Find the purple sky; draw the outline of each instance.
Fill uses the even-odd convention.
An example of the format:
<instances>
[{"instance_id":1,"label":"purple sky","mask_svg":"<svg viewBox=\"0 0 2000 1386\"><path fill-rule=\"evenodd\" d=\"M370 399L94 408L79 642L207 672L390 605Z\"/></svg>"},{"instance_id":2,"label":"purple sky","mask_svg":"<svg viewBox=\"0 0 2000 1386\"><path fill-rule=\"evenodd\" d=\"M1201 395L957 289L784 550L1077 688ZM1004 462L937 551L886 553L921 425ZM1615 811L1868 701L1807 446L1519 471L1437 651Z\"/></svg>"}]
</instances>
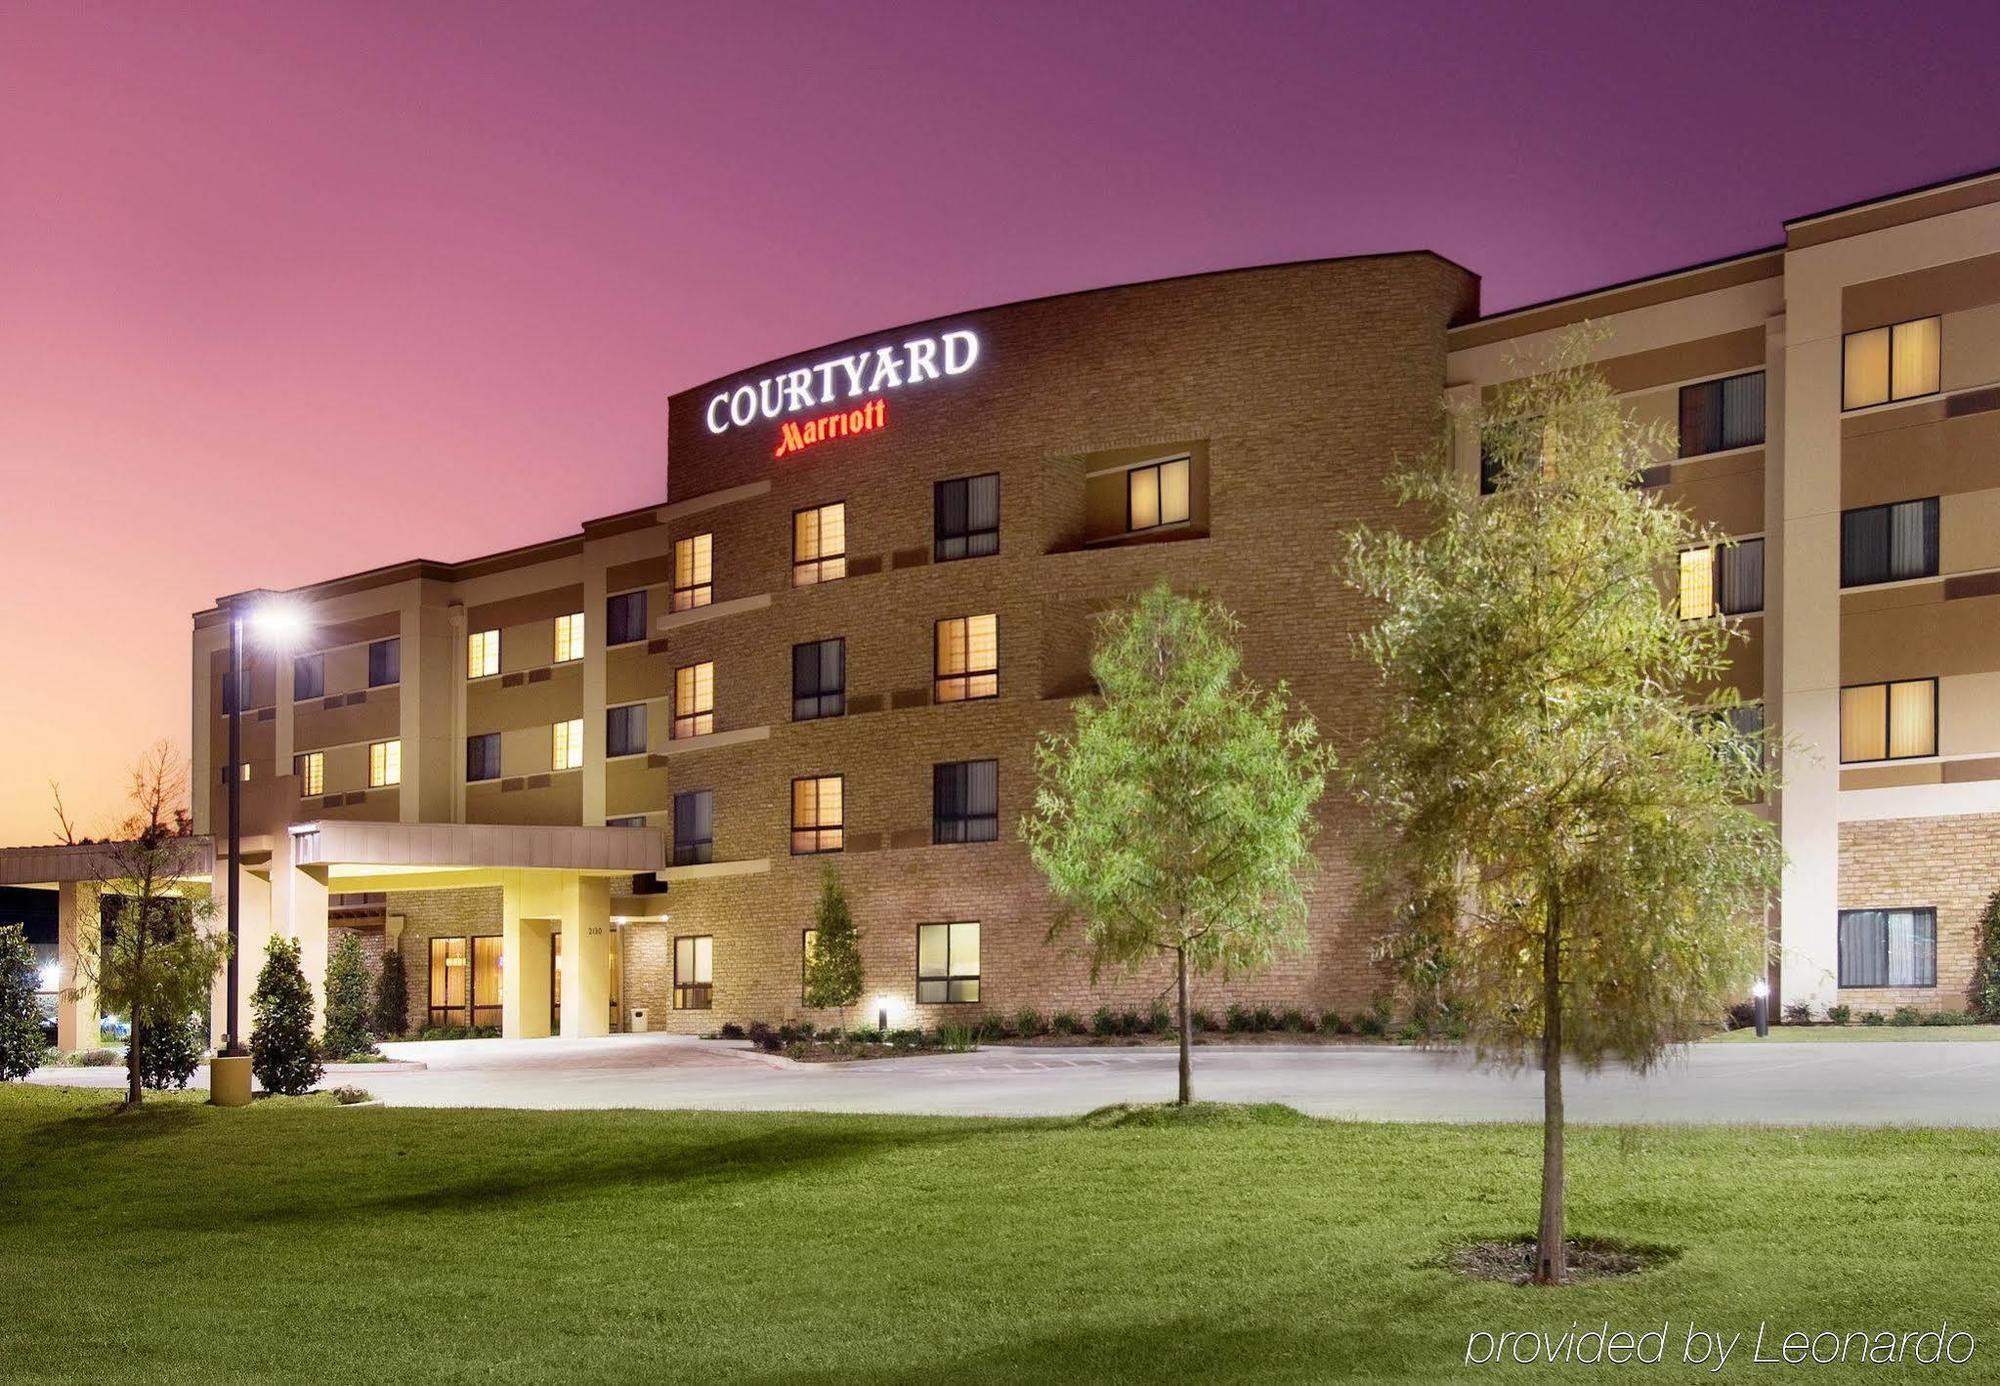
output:
<instances>
[{"instance_id":1,"label":"purple sky","mask_svg":"<svg viewBox=\"0 0 2000 1386\"><path fill-rule=\"evenodd\" d=\"M50 776L93 824L116 808L122 769L157 736L187 746L188 614L227 590L296 584L411 556L455 558L529 541L663 496L666 394L793 349L921 317L1056 291L1260 262L1429 246L1483 274L1488 311L1774 242L1782 218L2000 163L1999 5L891 4L18 3L0 8L0 715L0 842L46 840Z\"/></svg>"}]
</instances>

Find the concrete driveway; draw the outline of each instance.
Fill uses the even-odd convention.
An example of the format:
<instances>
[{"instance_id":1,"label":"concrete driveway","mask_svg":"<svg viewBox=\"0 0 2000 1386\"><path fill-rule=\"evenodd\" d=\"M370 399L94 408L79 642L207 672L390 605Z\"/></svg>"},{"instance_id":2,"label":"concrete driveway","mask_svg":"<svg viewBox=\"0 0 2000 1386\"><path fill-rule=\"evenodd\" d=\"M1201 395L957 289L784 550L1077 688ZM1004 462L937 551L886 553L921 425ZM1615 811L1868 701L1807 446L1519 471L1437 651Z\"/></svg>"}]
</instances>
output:
<instances>
[{"instance_id":1,"label":"concrete driveway","mask_svg":"<svg viewBox=\"0 0 2000 1386\"><path fill-rule=\"evenodd\" d=\"M973 1053L841 1064L794 1065L739 1044L648 1034L587 1040L488 1040L384 1045L384 1053L425 1066L346 1066L327 1080L361 1086L391 1105L544 1108L666 1108L988 1115L1067 1115L1113 1103L1165 1101L1173 1094L1175 1057L1172 1047L1050 1048L991 1046ZM2000 1044L1816 1044L1704 1044L1646 1077L1615 1070L1565 1078L1571 1119L1603 1123L1905 1124L2000 1127ZM1374 1120L1536 1121L1540 1114L1540 1073L1481 1070L1459 1055L1365 1046L1208 1045L1196 1051L1196 1096L1216 1101L1279 1101L1316 1115ZM118 1070L43 1069L34 1081L118 1087Z\"/></svg>"}]
</instances>

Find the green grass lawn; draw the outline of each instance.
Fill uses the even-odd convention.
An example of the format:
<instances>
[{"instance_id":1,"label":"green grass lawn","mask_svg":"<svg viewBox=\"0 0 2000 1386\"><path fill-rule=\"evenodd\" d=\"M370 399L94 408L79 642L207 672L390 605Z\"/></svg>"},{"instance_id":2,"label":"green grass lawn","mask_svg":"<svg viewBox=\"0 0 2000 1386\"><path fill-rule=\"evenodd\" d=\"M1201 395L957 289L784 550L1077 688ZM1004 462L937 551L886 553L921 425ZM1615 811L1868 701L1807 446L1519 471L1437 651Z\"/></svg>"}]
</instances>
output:
<instances>
[{"instance_id":1,"label":"green grass lawn","mask_svg":"<svg viewBox=\"0 0 2000 1386\"><path fill-rule=\"evenodd\" d=\"M1463 1280L1431 1264L1447 1242L1532 1228L1539 1138L1529 1127L1350 1124L1228 1109L1165 1122L1001 1121L811 1116L400 1110L275 1101L228 1113L183 1098L114 1116L103 1094L8 1086L0 1095L0 1380L170 1383L190 1380L871 1382L1094 1381L1550 1380L1692 1379L1688 1368L1463 1366L1468 1332L1596 1326L1670 1330L1672 1363L1691 1319L1706 1330L1926 1329L1946 1318L1980 1336L1966 1379L1989 1379L2000 1338L1991 1248L2000 1236L1994 1133L1595 1128L1571 1131L1573 1231L1677 1247L1679 1258L1639 1277L1548 1291ZM1896 1369L1820 1367L1812 1381L1904 1379ZM1787 1369L1750 1367L1747 1336L1726 1377Z\"/></svg>"},{"instance_id":2,"label":"green grass lawn","mask_svg":"<svg viewBox=\"0 0 2000 1386\"><path fill-rule=\"evenodd\" d=\"M1710 1042L1733 1043L1825 1043L1989 1042L2000 1041L2000 1025L1920 1026L1867 1026L1854 1024L1845 1026L1818 1025L1808 1026L1774 1026L1761 1042L1752 1027L1713 1035Z\"/></svg>"}]
</instances>

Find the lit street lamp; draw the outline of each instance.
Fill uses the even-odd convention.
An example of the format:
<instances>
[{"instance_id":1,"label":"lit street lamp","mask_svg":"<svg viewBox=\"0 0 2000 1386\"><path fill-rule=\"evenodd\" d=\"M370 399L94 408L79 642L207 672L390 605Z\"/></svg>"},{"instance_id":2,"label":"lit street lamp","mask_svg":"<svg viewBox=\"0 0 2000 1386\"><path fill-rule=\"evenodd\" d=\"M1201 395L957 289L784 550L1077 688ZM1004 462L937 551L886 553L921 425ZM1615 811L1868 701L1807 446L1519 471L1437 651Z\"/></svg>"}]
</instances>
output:
<instances>
[{"instance_id":1,"label":"lit street lamp","mask_svg":"<svg viewBox=\"0 0 2000 1386\"><path fill-rule=\"evenodd\" d=\"M1753 991L1756 1035L1760 1038L1768 1037L1768 1016L1770 987L1767 979L1759 978L1753 986Z\"/></svg>"}]
</instances>

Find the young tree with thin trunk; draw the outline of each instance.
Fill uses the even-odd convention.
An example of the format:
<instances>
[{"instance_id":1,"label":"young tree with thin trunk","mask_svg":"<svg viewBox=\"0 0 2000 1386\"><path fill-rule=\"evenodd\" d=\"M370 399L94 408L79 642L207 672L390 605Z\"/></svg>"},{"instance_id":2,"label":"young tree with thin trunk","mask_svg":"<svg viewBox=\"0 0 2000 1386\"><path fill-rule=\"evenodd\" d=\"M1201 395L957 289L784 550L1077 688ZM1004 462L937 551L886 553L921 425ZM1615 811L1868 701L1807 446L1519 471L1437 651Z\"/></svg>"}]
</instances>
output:
<instances>
[{"instance_id":1,"label":"young tree with thin trunk","mask_svg":"<svg viewBox=\"0 0 2000 1386\"><path fill-rule=\"evenodd\" d=\"M839 876L830 862L822 864L821 893L816 909L814 945L806 962L804 985L804 1005L814 1009L835 1008L839 1009L843 1043L847 1035L846 1013L859 999L865 982L858 933Z\"/></svg>"},{"instance_id":2,"label":"young tree with thin trunk","mask_svg":"<svg viewBox=\"0 0 2000 1386\"><path fill-rule=\"evenodd\" d=\"M1394 920L1387 950L1439 987L1484 1059L1542 1066L1544 1093L1543 1170L1534 1280L1554 1284L1565 1277L1563 1058L1591 1069L1611 1060L1643 1070L1717 1021L1766 967L1765 916L1783 861L1774 828L1751 808L1775 786L1763 737L1733 719L1734 697L1721 687L1737 625L1722 616L1683 620L1675 586L1681 554L1722 543L1639 483L1663 440L1628 418L1578 340L1453 424L1477 432L1498 472L1494 494L1484 496L1450 465L1449 441L1394 482L1419 522L1408 533L1356 531L1345 562L1347 579L1383 609L1360 644L1387 686L1379 724L1350 768L1352 786L1388 830L1373 872ZM1690 607L1702 612L1704 558L1691 565Z\"/></svg>"},{"instance_id":3,"label":"young tree with thin trunk","mask_svg":"<svg viewBox=\"0 0 2000 1386\"><path fill-rule=\"evenodd\" d=\"M1090 665L1101 697L1076 701L1074 733L1045 736L1037 750L1038 787L1032 812L1021 825L1032 858L1062 907L1050 938L1074 921L1091 953L1093 980L1105 964L1133 968L1165 958L1174 968L1179 1044L1178 1103L1192 1101L1190 980L1194 975L1248 973L1304 945L1305 883L1317 824L1314 815L1332 760L1308 714L1289 719L1285 688L1264 694L1242 677L1235 620L1212 600L1177 595L1164 583L1103 618Z\"/></svg>"},{"instance_id":4,"label":"young tree with thin trunk","mask_svg":"<svg viewBox=\"0 0 2000 1386\"><path fill-rule=\"evenodd\" d=\"M213 913L212 897L199 877L208 861L189 832L183 802L187 790L186 771L163 741L142 756L130 777L129 812L101 845L93 890L100 904L102 928L82 930L84 942L75 961L79 994L94 994L104 1009L129 1016L127 1105L140 1104L146 1073L145 1047L152 1035L185 1028L208 1001L216 973L226 956L228 942L207 927ZM66 815L61 815L66 837L75 838Z\"/></svg>"}]
</instances>

